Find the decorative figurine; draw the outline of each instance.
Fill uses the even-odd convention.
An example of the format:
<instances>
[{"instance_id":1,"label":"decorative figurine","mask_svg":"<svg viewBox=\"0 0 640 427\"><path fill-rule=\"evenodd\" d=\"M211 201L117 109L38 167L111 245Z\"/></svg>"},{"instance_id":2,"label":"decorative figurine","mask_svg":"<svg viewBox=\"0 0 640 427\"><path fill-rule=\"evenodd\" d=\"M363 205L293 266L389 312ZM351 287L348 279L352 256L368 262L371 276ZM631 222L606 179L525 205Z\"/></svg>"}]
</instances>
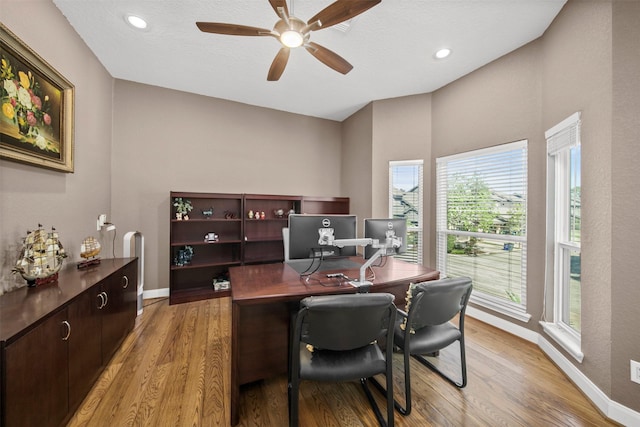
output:
<instances>
[{"instance_id":1,"label":"decorative figurine","mask_svg":"<svg viewBox=\"0 0 640 427\"><path fill-rule=\"evenodd\" d=\"M277 218L283 218L284 216L284 210L282 209L276 209L278 210L274 210L274 216Z\"/></svg>"},{"instance_id":2,"label":"decorative figurine","mask_svg":"<svg viewBox=\"0 0 640 427\"><path fill-rule=\"evenodd\" d=\"M80 247L80 256L86 260L77 263L77 268L80 269L86 268L95 265L100 264L101 260L97 256L101 250L101 246L98 240L94 236L89 236L84 239Z\"/></svg>"},{"instance_id":3,"label":"decorative figurine","mask_svg":"<svg viewBox=\"0 0 640 427\"><path fill-rule=\"evenodd\" d=\"M253 219L254 218L254 214L253 210L249 210L248 213L248 217L249 219Z\"/></svg>"},{"instance_id":4,"label":"decorative figurine","mask_svg":"<svg viewBox=\"0 0 640 427\"><path fill-rule=\"evenodd\" d=\"M263 210L260 214L260 219L263 219L264 221L265 217L265 213Z\"/></svg>"},{"instance_id":5,"label":"decorative figurine","mask_svg":"<svg viewBox=\"0 0 640 427\"><path fill-rule=\"evenodd\" d=\"M219 237L215 232L208 232L204 237L204 241L209 243L216 242L218 241Z\"/></svg>"},{"instance_id":6,"label":"decorative figurine","mask_svg":"<svg viewBox=\"0 0 640 427\"><path fill-rule=\"evenodd\" d=\"M234 219L236 218L236 214L233 212L229 211L225 211L224 218L227 219Z\"/></svg>"},{"instance_id":7,"label":"decorative figurine","mask_svg":"<svg viewBox=\"0 0 640 427\"><path fill-rule=\"evenodd\" d=\"M213 216L214 210L212 206L210 209L206 210L202 210L202 214L208 219Z\"/></svg>"}]
</instances>

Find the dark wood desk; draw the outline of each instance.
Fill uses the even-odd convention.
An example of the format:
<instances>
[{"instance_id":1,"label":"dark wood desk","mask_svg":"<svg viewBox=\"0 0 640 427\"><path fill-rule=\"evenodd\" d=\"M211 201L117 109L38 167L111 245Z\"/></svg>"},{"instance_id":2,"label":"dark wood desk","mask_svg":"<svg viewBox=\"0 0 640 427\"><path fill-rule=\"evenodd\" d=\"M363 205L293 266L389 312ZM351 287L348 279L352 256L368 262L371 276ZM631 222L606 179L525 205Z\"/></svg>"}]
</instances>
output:
<instances>
[{"instance_id":1,"label":"dark wood desk","mask_svg":"<svg viewBox=\"0 0 640 427\"><path fill-rule=\"evenodd\" d=\"M274 264L250 265L230 268L230 279L232 286L232 324L231 421L233 426L239 422L238 405L241 385L287 373L289 328L291 315L298 310L300 300L308 296L315 295L345 293L356 293L357 289L346 283L339 285L339 280L326 278L327 273L337 272L342 273L351 278L359 278L359 269L324 270L309 277L309 281L301 280L300 274L287 264L278 263ZM439 279L439 272L426 267L388 258L384 266L372 268L375 275L370 292L389 292L396 296L395 302L397 306L404 307L408 284ZM359 265L364 261L358 257L354 257L349 260Z\"/></svg>"}]
</instances>

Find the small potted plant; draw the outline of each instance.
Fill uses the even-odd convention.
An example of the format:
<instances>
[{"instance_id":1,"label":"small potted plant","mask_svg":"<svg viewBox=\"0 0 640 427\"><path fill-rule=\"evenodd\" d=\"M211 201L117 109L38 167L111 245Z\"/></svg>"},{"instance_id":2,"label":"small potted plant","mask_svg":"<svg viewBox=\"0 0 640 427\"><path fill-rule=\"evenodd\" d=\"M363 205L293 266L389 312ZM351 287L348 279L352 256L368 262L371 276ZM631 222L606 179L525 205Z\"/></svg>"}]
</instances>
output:
<instances>
[{"instance_id":1,"label":"small potted plant","mask_svg":"<svg viewBox=\"0 0 640 427\"><path fill-rule=\"evenodd\" d=\"M193 208L193 207L190 201L186 199L179 197L175 197L173 205L176 209L176 220L183 220L181 219L187 220L189 219L188 214Z\"/></svg>"}]
</instances>

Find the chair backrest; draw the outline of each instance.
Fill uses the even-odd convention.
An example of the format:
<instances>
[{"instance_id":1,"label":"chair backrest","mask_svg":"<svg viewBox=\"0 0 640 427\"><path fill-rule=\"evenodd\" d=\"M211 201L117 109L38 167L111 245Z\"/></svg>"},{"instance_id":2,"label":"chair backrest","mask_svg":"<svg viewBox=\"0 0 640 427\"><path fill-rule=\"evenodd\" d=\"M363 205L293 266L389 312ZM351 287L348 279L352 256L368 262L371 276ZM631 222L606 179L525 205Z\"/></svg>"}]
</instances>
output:
<instances>
[{"instance_id":1,"label":"chair backrest","mask_svg":"<svg viewBox=\"0 0 640 427\"><path fill-rule=\"evenodd\" d=\"M459 313L464 313L472 290L472 282L470 278L466 277L460 277L424 282L415 286L409 307L409 311L408 322L411 328L416 331L425 326L439 325L448 322Z\"/></svg>"},{"instance_id":2,"label":"chair backrest","mask_svg":"<svg viewBox=\"0 0 640 427\"><path fill-rule=\"evenodd\" d=\"M319 349L339 351L349 350L364 347L388 332L393 326L396 308L393 303L394 295L387 293L370 293L368 294L349 294L308 297L302 300L298 318L300 330L300 340Z\"/></svg>"}]
</instances>

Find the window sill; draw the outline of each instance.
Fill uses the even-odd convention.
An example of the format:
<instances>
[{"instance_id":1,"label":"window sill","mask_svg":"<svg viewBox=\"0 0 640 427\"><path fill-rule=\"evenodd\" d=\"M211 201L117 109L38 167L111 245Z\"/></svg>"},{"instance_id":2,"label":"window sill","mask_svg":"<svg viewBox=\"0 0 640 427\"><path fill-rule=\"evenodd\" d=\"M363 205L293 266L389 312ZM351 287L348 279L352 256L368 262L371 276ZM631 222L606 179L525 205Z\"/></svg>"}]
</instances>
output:
<instances>
[{"instance_id":1,"label":"window sill","mask_svg":"<svg viewBox=\"0 0 640 427\"><path fill-rule=\"evenodd\" d=\"M566 331L554 323L546 322L540 322L544 332L555 341L575 359L580 363L582 363L584 356L580 347L580 342Z\"/></svg>"},{"instance_id":2,"label":"window sill","mask_svg":"<svg viewBox=\"0 0 640 427\"><path fill-rule=\"evenodd\" d=\"M529 322L531 315L527 313L521 305L502 300L479 292L475 294L472 293L470 301L472 303L510 317L525 323Z\"/></svg>"}]
</instances>

